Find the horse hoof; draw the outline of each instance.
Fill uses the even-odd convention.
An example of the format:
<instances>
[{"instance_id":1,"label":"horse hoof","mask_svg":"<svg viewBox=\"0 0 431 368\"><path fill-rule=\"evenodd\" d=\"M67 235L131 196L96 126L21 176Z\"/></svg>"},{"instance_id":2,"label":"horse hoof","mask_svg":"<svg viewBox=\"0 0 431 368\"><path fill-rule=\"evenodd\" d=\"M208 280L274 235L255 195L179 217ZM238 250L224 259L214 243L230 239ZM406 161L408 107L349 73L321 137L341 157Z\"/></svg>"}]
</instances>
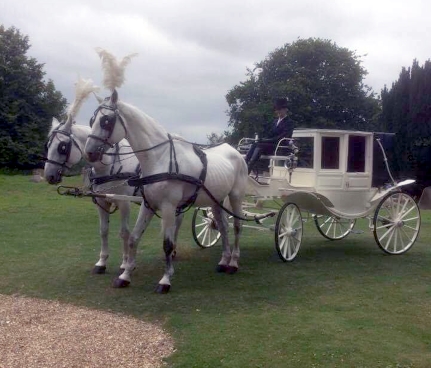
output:
<instances>
[{"instance_id":1,"label":"horse hoof","mask_svg":"<svg viewBox=\"0 0 431 368\"><path fill-rule=\"evenodd\" d=\"M227 269L226 273L229 274L233 274L237 273L238 269L238 267L231 266L230 265Z\"/></svg>"},{"instance_id":2,"label":"horse hoof","mask_svg":"<svg viewBox=\"0 0 431 368\"><path fill-rule=\"evenodd\" d=\"M119 268L118 273L117 271L117 276L120 276L122 274L124 274L122 273L126 270L123 268Z\"/></svg>"},{"instance_id":3,"label":"horse hoof","mask_svg":"<svg viewBox=\"0 0 431 368\"><path fill-rule=\"evenodd\" d=\"M226 265L218 265L216 269L217 272L220 273L226 273L228 269L228 266Z\"/></svg>"},{"instance_id":4,"label":"horse hoof","mask_svg":"<svg viewBox=\"0 0 431 368\"><path fill-rule=\"evenodd\" d=\"M113 285L111 285L115 288L124 288L130 285L130 281L125 280L118 278L117 278L113 281Z\"/></svg>"},{"instance_id":5,"label":"horse hoof","mask_svg":"<svg viewBox=\"0 0 431 368\"><path fill-rule=\"evenodd\" d=\"M93 274L105 274L106 270L106 266L94 266L93 270L92 271Z\"/></svg>"},{"instance_id":6,"label":"horse hoof","mask_svg":"<svg viewBox=\"0 0 431 368\"><path fill-rule=\"evenodd\" d=\"M158 285L155 291L156 291L156 293L160 294L164 294L168 293L170 289L170 285L166 284L158 284Z\"/></svg>"}]
</instances>

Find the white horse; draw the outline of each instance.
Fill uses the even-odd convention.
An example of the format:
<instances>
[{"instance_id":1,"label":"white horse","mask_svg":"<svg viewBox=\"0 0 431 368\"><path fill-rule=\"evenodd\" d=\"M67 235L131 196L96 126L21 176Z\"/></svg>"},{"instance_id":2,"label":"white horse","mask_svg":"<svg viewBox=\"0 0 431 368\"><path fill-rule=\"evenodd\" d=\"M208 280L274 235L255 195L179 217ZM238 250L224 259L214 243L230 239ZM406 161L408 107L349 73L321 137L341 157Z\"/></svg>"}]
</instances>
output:
<instances>
[{"instance_id":1,"label":"white horse","mask_svg":"<svg viewBox=\"0 0 431 368\"><path fill-rule=\"evenodd\" d=\"M49 184L57 184L61 182L63 174L69 169L81 161L85 143L91 131L90 127L71 123L71 118L65 123L59 123L54 117L47 145L47 159L44 170L44 176ZM102 162L91 163L92 169L90 179L92 183L92 190L96 192L126 195L133 196L135 189L126 184L126 179L133 176L139 175L140 168L138 160L134 154L126 154L132 151L127 140L122 140L114 147L109 149ZM124 201L109 200L101 198L93 198L94 202L98 211L101 242L100 258L93 268L93 273L100 274L105 273L109 251L108 239L109 227L109 220L112 206L119 210L121 217L120 235L123 245L123 259L119 270L124 270L127 259L128 241L130 233L129 227L130 209L130 202Z\"/></svg>"},{"instance_id":2,"label":"white horse","mask_svg":"<svg viewBox=\"0 0 431 368\"><path fill-rule=\"evenodd\" d=\"M165 252L166 268L156 290L159 294L168 292L171 284L171 278L174 272L172 261L172 252L175 247L175 236L179 227L175 220L177 209L192 204L199 206L211 206L222 237L222 256L217 268L219 272L235 273L238 269L238 261L240 256L239 239L241 226L238 218L234 218L234 229L235 239L233 252L229 245L227 220L219 205L228 197L233 213L238 216L242 216L242 202L245 195L247 177L247 165L237 150L226 143L203 151L195 150L193 145L179 138L173 138L157 122L135 107L118 100L118 95L115 88L110 98L99 106L92 117L92 131L85 146L85 152L90 162L96 162L100 160L105 149L116 142L127 137L142 167L143 193L146 206L141 206L137 221L129 239L129 257L124 271L114 284L117 288L129 285L134 267L138 243L155 212L160 211L164 236L163 247ZM213 198L200 186L201 180Z\"/></svg>"}]
</instances>

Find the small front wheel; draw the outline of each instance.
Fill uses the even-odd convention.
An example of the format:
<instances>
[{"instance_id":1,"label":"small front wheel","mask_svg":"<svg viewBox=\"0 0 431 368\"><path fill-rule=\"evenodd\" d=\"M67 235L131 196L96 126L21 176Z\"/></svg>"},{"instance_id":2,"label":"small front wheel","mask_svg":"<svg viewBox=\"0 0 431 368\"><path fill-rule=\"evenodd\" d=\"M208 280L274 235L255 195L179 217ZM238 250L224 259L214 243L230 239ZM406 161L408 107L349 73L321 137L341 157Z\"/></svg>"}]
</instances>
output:
<instances>
[{"instance_id":1,"label":"small front wheel","mask_svg":"<svg viewBox=\"0 0 431 368\"><path fill-rule=\"evenodd\" d=\"M218 229L214 216L210 207L202 208L200 207L195 209L193 216L192 223L192 231L193 237L197 245L203 248L207 248L211 247L216 244L219 239L221 235Z\"/></svg>"},{"instance_id":2,"label":"small front wheel","mask_svg":"<svg viewBox=\"0 0 431 368\"><path fill-rule=\"evenodd\" d=\"M404 253L410 249L416 240L419 233L421 220L420 219L420 212L416 203L412 197L402 192L394 192L386 195L379 204L376 209L373 221L373 231L374 237L379 247L385 252L389 254L400 254Z\"/></svg>"},{"instance_id":3,"label":"small front wheel","mask_svg":"<svg viewBox=\"0 0 431 368\"><path fill-rule=\"evenodd\" d=\"M301 243L303 231L303 223L300 211L296 204L287 202L281 208L278 215L275 228L275 247L280 257L284 262L293 260L296 256L299 250Z\"/></svg>"},{"instance_id":4,"label":"small front wheel","mask_svg":"<svg viewBox=\"0 0 431 368\"><path fill-rule=\"evenodd\" d=\"M339 240L344 238L349 235L355 225L356 221L357 220L351 219L340 218L335 216L321 215L312 215L317 229L322 236L330 240Z\"/></svg>"}]
</instances>

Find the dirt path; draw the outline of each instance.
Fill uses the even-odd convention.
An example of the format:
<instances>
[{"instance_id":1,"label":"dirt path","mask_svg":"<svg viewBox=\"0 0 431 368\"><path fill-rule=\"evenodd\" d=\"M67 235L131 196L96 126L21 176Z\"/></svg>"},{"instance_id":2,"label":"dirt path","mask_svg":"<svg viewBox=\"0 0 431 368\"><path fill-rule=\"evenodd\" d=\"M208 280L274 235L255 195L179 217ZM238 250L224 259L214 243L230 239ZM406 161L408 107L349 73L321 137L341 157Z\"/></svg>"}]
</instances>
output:
<instances>
[{"instance_id":1,"label":"dirt path","mask_svg":"<svg viewBox=\"0 0 431 368\"><path fill-rule=\"evenodd\" d=\"M106 312L77 307L62 303L18 296L0 295L0 368L45 368L52 367L83 368L102 367L129 368L163 367L162 358L170 355L174 350L172 338L159 326L132 318Z\"/></svg>"}]
</instances>

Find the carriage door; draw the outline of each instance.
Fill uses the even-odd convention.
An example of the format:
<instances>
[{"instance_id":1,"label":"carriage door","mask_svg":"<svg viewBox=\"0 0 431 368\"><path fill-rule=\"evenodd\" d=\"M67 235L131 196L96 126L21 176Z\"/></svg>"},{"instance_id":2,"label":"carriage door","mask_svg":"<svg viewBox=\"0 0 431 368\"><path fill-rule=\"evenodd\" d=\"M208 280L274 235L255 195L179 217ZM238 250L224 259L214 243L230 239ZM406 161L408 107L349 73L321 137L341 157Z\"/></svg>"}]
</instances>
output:
<instances>
[{"instance_id":1,"label":"carriage door","mask_svg":"<svg viewBox=\"0 0 431 368\"><path fill-rule=\"evenodd\" d=\"M348 198L350 202L359 204L361 203L360 207L363 208L364 204L368 202L371 185L372 139L372 135L363 135L359 133L349 134L347 138L347 153L346 168L344 184L344 190L349 193Z\"/></svg>"},{"instance_id":2,"label":"carriage door","mask_svg":"<svg viewBox=\"0 0 431 368\"><path fill-rule=\"evenodd\" d=\"M320 152L320 167L317 176L317 190L329 198L336 197L336 193L343 189L344 181L344 172L343 167L344 165L342 152L344 146L343 142L345 138L339 134L326 134L321 136L320 142L316 146L317 152Z\"/></svg>"}]
</instances>

